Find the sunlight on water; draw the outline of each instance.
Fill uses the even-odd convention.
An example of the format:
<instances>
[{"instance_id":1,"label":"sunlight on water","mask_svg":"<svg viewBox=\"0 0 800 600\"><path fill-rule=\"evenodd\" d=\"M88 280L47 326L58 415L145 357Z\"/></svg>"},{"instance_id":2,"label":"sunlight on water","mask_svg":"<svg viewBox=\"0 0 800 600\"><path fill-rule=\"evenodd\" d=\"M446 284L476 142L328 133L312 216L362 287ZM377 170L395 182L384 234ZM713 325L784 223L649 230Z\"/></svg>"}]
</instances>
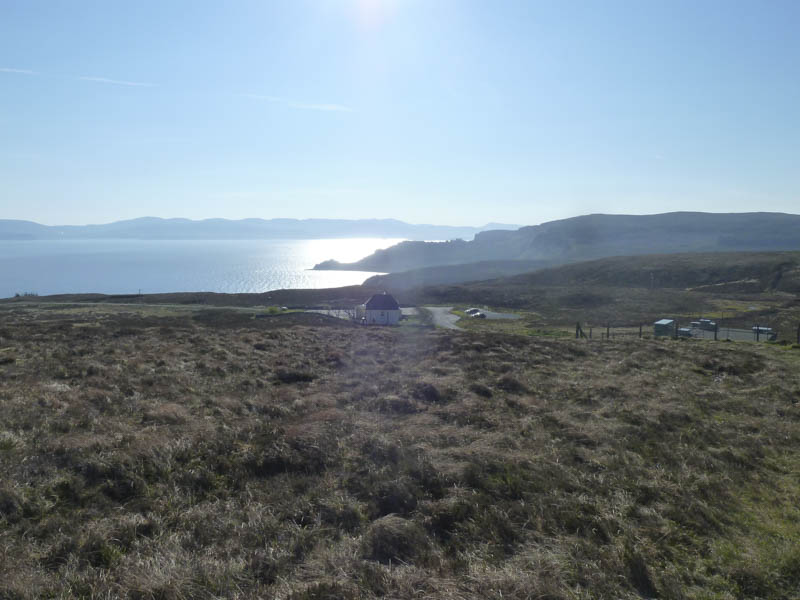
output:
<instances>
[{"instance_id":1,"label":"sunlight on water","mask_svg":"<svg viewBox=\"0 0 800 600\"><path fill-rule=\"evenodd\" d=\"M344 263L357 261L378 249L383 249L397 244L405 240L401 238L357 238L353 239L304 240L306 255L316 263L329 259L333 259Z\"/></svg>"},{"instance_id":2,"label":"sunlight on water","mask_svg":"<svg viewBox=\"0 0 800 600\"><path fill-rule=\"evenodd\" d=\"M34 292L41 295L65 293L152 293L181 291L260 292L284 288L324 288L359 284L375 273L356 271L312 271L313 265L329 259L350 263L371 254L376 249L389 247L404 240L380 238L284 240L88 240L0 241L0 297L12 296L16 293Z\"/></svg>"}]
</instances>

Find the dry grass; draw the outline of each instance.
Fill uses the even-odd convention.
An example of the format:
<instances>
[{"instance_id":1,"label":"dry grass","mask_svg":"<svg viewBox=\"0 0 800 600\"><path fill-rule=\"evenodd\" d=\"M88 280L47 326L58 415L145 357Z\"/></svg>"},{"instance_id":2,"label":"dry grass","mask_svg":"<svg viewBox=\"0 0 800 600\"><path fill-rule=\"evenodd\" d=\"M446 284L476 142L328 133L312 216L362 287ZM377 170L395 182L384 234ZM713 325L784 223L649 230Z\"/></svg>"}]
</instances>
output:
<instances>
[{"instance_id":1,"label":"dry grass","mask_svg":"<svg viewBox=\"0 0 800 600\"><path fill-rule=\"evenodd\" d=\"M800 432L800 352L791 348L687 341L585 342L490 333L360 328L300 314L266 319L222 311L152 315L15 307L0 311L0 356L13 358L0 366L0 598L377 598L789 598L800 587L800 516L796 507Z\"/></svg>"}]
</instances>

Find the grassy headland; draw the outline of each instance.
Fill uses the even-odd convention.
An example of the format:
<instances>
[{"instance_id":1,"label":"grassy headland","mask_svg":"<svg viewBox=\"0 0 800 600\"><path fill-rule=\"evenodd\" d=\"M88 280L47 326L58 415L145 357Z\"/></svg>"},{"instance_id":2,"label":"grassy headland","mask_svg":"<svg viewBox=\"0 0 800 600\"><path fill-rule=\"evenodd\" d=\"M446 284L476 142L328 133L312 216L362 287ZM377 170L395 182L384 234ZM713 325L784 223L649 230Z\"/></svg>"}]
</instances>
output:
<instances>
[{"instance_id":1,"label":"grassy headland","mask_svg":"<svg viewBox=\"0 0 800 600\"><path fill-rule=\"evenodd\" d=\"M573 326L578 321L595 325L636 326L667 316L687 320L703 315L718 319L724 318L727 326L748 328L757 323L767 324L780 332L787 339L793 339L800 320L800 305L797 294L800 290L800 252L773 252L769 253L708 253L615 257L538 270L530 273L476 282L446 285L432 285L406 290L402 286L402 272L390 280L400 284L398 295L408 302L466 306L473 305L524 311L534 327ZM381 278L371 280L376 287L382 284Z\"/></svg>"},{"instance_id":2,"label":"grassy headland","mask_svg":"<svg viewBox=\"0 0 800 600\"><path fill-rule=\"evenodd\" d=\"M293 313L256 319L250 310L6 304L0 315L0 597L257 598L319 599L324 598L787 598L796 595L800 581L800 513L795 502L800 490L800 351L787 346L678 341L587 342L500 334L355 327L320 315Z\"/></svg>"},{"instance_id":3,"label":"grassy headland","mask_svg":"<svg viewBox=\"0 0 800 600\"><path fill-rule=\"evenodd\" d=\"M474 241L453 240L446 242L406 242L384 249L353 263L329 261L316 265L316 269L362 270L382 272L393 272L485 261L543 261L561 264L603 257L691 252L747 252L795 250L800 246L800 215L765 213L716 214L695 212L676 212L654 215L585 215L521 228L514 231L486 231L476 234Z\"/></svg>"}]
</instances>

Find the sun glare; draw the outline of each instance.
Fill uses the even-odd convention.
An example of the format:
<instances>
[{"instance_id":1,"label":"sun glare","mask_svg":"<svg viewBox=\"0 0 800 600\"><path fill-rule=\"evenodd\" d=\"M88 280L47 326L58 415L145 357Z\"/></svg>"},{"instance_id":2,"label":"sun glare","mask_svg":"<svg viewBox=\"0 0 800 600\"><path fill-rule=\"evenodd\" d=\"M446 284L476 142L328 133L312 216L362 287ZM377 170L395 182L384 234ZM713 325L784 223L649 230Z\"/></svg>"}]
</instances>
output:
<instances>
[{"instance_id":1,"label":"sun glare","mask_svg":"<svg viewBox=\"0 0 800 600\"><path fill-rule=\"evenodd\" d=\"M358 23L361 28L370 31L377 30L388 21L397 8L398 4L398 0L355 0L356 6Z\"/></svg>"}]
</instances>

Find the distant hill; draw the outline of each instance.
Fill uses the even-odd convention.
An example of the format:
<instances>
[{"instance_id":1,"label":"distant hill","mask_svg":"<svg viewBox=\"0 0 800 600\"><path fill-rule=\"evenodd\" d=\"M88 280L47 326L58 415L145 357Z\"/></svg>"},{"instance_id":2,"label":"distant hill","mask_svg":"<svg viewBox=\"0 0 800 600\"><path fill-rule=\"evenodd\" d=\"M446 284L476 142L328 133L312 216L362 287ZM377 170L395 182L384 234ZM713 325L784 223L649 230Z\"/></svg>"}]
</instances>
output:
<instances>
[{"instance_id":1,"label":"distant hill","mask_svg":"<svg viewBox=\"0 0 800 600\"><path fill-rule=\"evenodd\" d=\"M439 243L407 242L382 250L354 263L344 264L328 260L314 268L394 272L429 267L487 261L547 261L565 263L611 256L698 252L800 250L800 216L780 213L743 213L721 214L693 212L677 212L654 215L588 215L520 228L514 231L487 231L477 234L473 241L455 241Z\"/></svg>"},{"instance_id":2,"label":"distant hill","mask_svg":"<svg viewBox=\"0 0 800 600\"><path fill-rule=\"evenodd\" d=\"M245 219L241 220L209 219L196 221L187 219L162 219L151 216L99 225L71 226L46 226L31 221L13 220L0 220L0 240L105 239L303 239L369 237L407 238L414 240L432 240L462 238L470 239L479 232L498 229L515 229L520 226L493 223L480 227L465 227L430 225L415 225L392 219L339 220L335 219Z\"/></svg>"},{"instance_id":3,"label":"distant hill","mask_svg":"<svg viewBox=\"0 0 800 600\"><path fill-rule=\"evenodd\" d=\"M364 281L362 285L397 292L426 285L459 283L483 280L526 273L552 265L550 261L485 261L472 263L431 267L373 276Z\"/></svg>"}]
</instances>

